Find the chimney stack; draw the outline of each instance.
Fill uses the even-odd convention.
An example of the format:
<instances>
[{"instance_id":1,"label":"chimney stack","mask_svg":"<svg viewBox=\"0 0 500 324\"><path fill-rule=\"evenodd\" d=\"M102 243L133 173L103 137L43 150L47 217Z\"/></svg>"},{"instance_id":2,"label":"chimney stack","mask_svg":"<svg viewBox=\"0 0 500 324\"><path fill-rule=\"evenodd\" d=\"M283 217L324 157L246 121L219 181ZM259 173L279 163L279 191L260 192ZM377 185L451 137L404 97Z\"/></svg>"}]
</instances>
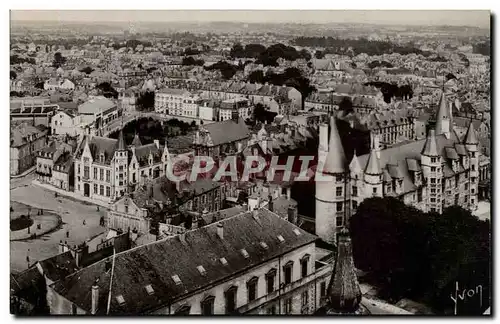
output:
<instances>
[{"instance_id":1,"label":"chimney stack","mask_svg":"<svg viewBox=\"0 0 500 324\"><path fill-rule=\"evenodd\" d=\"M293 224L297 224L297 207L292 205L291 204L288 208L288 221Z\"/></svg>"},{"instance_id":2,"label":"chimney stack","mask_svg":"<svg viewBox=\"0 0 500 324\"><path fill-rule=\"evenodd\" d=\"M98 309L99 293L99 287L97 284L97 280L92 287L91 302L91 314L94 315L96 314Z\"/></svg>"},{"instance_id":3,"label":"chimney stack","mask_svg":"<svg viewBox=\"0 0 500 324\"><path fill-rule=\"evenodd\" d=\"M268 197L268 210L272 212L274 211L273 208L273 202L272 197L270 194Z\"/></svg>"},{"instance_id":4,"label":"chimney stack","mask_svg":"<svg viewBox=\"0 0 500 324\"><path fill-rule=\"evenodd\" d=\"M291 187L287 187L286 190L286 196L288 201L292 200L291 199Z\"/></svg>"},{"instance_id":5,"label":"chimney stack","mask_svg":"<svg viewBox=\"0 0 500 324\"><path fill-rule=\"evenodd\" d=\"M160 148L159 141L160 140L156 140L155 138L154 143L158 150Z\"/></svg>"},{"instance_id":6,"label":"chimney stack","mask_svg":"<svg viewBox=\"0 0 500 324\"><path fill-rule=\"evenodd\" d=\"M223 239L223 225L222 223L218 223L217 226L217 236L221 239Z\"/></svg>"},{"instance_id":7,"label":"chimney stack","mask_svg":"<svg viewBox=\"0 0 500 324\"><path fill-rule=\"evenodd\" d=\"M105 272L107 272L111 269L112 265L111 260L106 260L105 263Z\"/></svg>"}]
</instances>

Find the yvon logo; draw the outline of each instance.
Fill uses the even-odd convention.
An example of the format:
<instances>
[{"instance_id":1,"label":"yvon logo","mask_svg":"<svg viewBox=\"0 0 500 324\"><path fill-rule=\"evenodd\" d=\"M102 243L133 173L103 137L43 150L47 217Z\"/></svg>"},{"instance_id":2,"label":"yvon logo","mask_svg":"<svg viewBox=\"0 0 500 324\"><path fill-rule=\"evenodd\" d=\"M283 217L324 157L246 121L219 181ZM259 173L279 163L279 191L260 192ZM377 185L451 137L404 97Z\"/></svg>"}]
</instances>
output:
<instances>
[{"instance_id":1,"label":"yvon logo","mask_svg":"<svg viewBox=\"0 0 500 324\"><path fill-rule=\"evenodd\" d=\"M479 307L482 308L483 296L483 289L482 285L479 285L472 289L465 288L461 289L459 288L459 284L457 280L455 287L455 293L450 295L450 297L454 303L454 314L457 315L458 313L458 302L460 301L465 302L477 296L479 296Z\"/></svg>"}]
</instances>

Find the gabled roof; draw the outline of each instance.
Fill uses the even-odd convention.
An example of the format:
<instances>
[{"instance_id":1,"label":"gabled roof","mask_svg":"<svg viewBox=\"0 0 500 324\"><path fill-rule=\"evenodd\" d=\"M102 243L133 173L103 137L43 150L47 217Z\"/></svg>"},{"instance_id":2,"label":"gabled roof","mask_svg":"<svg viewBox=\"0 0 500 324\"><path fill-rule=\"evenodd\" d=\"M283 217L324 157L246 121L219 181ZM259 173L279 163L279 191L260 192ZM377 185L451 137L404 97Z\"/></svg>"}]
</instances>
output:
<instances>
[{"instance_id":1,"label":"gabled roof","mask_svg":"<svg viewBox=\"0 0 500 324\"><path fill-rule=\"evenodd\" d=\"M113 281L110 314L140 314L157 309L182 298L182 297L218 282L222 282L237 273L253 267L315 241L316 237L304 231L273 213L263 209L258 211L256 217L250 212L243 213L186 233L182 236L171 237L116 254ZM54 291L87 312L91 309L91 290L98 277L97 285L100 289L97 314L106 314L111 271L105 272L105 259L52 284ZM220 223L223 227L223 240L217 234L217 227ZM150 284L154 291L151 295L144 288ZM265 242L269 248L263 249L258 242ZM248 257L243 256L240 249L246 249ZM124 303L119 303L116 297L121 295ZM223 257L227 260L226 266L219 261ZM203 275L198 269L199 265L205 269ZM278 235L284 237L284 242L280 242ZM179 282L174 281L173 276L178 276Z\"/></svg>"},{"instance_id":2,"label":"gabled roof","mask_svg":"<svg viewBox=\"0 0 500 324\"><path fill-rule=\"evenodd\" d=\"M208 124L202 126L210 135L210 137L214 146L222 144L236 141L244 139L249 138L251 134L248 126L244 123L242 119L240 118L237 123L231 119L221 122Z\"/></svg>"}]
</instances>

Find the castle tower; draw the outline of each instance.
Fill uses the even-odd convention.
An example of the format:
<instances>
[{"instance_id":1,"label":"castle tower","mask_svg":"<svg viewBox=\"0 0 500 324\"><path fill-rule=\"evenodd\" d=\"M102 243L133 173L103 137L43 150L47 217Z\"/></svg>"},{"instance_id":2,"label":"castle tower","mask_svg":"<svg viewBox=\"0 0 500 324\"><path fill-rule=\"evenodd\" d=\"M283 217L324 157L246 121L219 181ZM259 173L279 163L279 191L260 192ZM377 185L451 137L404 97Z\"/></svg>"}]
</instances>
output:
<instances>
[{"instance_id":1,"label":"castle tower","mask_svg":"<svg viewBox=\"0 0 500 324\"><path fill-rule=\"evenodd\" d=\"M443 91L439 102L437 115L436 118L436 128L435 126L436 135L444 134L449 139L451 132L451 117L449 107L446 100L444 91Z\"/></svg>"},{"instance_id":2,"label":"castle tower","mask_svg":"<svg viewBox=\"0 0 500 324\"><path fill-rule=\"evenodd\" d=\"M114 153L113 164L113 169L114 193L114 197L117 198L121 197L127 190L128 180L127 182L128 157L128 152L126 147L123 132L123 128L119 134L117 146Z\"/></svg>"},{"instance_id":3,"label":"castle tower","mask_svg":"<svg viewBox=\"0 0 500 324\"><path fill-rule=\"evenodd\" d=\"M370 153L364 172L364 176L365 196L368 197L383 197L383 172L379 161L380 157L380 152L377 146L377 142L374 137L374 139L372 142L372 147Z\"/></svg>"},{"instance_id":4,"label":"castle tower","mask_svg":"<svg viewBox=\"0 0 500 324\"><path fill-rule=\"evenodd\" d=\"M479 142L472 121L471 121L468 128L467 132L465 136L464 143L466 148L469 153L470 162L469 163L469 182L470 180L469 189L470 198L469 202L472 209L476 209L478 201L478 193L479 171L479 151L478 146Z\"/></svg>"},{"instance_id":5,"label":"castle tower","mask_svg":"<svg viewBox=\"0 0 500 324\"><path fill-rule=\"evenodd\" d=\"M169 162L170 164L170 154L168 148L167 141L165 138L165 143L163 152L162 157L162 161L163 167L162 169L163 175L167 175L167 166Z\"/></svg>"},{"instance_id":6,"label":"castle tower","mask_svg":"<svg viewBox=\"0 0 500 324\"><path fill-rule=\"evenodd\" d=\"M354 150L353 157L349 165L351 185L350 198L352 205L352 212L354 213L359 205L360 201L362 200L361 196L362 181L363 171L360 164L359 160L356 154L356 150Z\"/></svg>"},{"instance_id":7,"label":"castle tower","mask_svg":"<svg viewBox=\"0 0 500 324\"><path fill-rule=\"evenodd\" d=\"M442 213L442 186L441 181L443 177L442 174L442 164L441 157L438 152L435 130L431 129L428 134L427 138L421 153L421 161L423 177L425 178L423 197L426 207L426 212L434 211L435 212Z\"/></svg>"},{"instance_id":8,"label":"castle tower","mask_svg":"<svg viewBox=\"0 0 500 324\"><path fill-rule=\"evenodd\" d=\"M323 132L320 136L320 142L319 153L324 155L323 161L319 162L315 177L316 193L316 234L328 243L335 244L337 229L340 229L344 224L346 207L345 194L347 185L346 172L346 160L343 148L338 131L335 118L331 116L330 125L330 134L328 142L324 144L324 138L325 126L319 129ZM321 152L325 144L327 145L327 152Z\"/></svg>"},{"instance_id":9,"label":"castle tower","mask_svg":"<svg viewBox=\"0 0 500 324\"><path fill-rule=\"evenodd\" d=\"M355 270L352 252L352 245L349 233L346 228L342 228L338 235L338 245L334 268L331 277L328 289L328 300L326 313L330 315L341 314L360 314L367 313L366 309L360 305L362 296L357 276Z\"/></svg>"}]
</instances>

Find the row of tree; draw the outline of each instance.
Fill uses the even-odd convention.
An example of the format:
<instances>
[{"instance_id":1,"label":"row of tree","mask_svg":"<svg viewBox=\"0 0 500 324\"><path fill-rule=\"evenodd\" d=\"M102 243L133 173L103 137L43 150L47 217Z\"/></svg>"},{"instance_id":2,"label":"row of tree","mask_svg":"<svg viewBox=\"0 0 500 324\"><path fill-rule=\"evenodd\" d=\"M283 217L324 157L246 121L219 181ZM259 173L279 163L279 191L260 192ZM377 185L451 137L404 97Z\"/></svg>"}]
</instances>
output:
<instances>
[{"instance_id":1,"label":"row of tree","mask_svg":"<svg viewBox=\"0 0 500 324\"><path fill-rule=\"evenodd\" d=\"M208 71L217 70L221 72L223 78L227 80L231 79L236 73L238 70L242 70L244 69L244 65L241 61L239 65L234 65L226 61L220 61L216 63L209 66L205 66L204 69Z\"/></svg>"},{"instance_id":2,"label":"row of tree","mask_svg":"<svg viewBox=\"0 0 500 324\"><path fill-rule=\"evenodd\" d=\"M406 85L398 86L397 84L378 81L370 82L364 84L370 86L374 86L380 89L383 95L385 103L390 103L393 98L404 100L412 99L413 95L413 90L410 85Z\"/></svg>"},{"instance_id":3,"label":"row of tree","mask_svg":"<svg viewBox=\"0 0 500 324\"><path fill-rule=\"evenodd\" d=\"M369 40L365 38L353 39L345 39L330 37L298 37L293 40L294 45L309 47L321 47L326 48L325 53L338 54L345 55L349 54L354 55L365 53L371 56L378 55L396 53L403 55L415 53L416 54L420 54L426 56L430 56L431 52L425 52L417 48L410 46L401 46L388 41Z\"/></svg>"},{"instance_id":4,"label":"row of tree","mask_svg":"<svg viewBox=\"0 0 500 324\"><path fill-rule=\"evenodd\" d=\"M281 58L290 61L294 61L298 59L304 59L308 61L311 59L311 54L306 50L297 51L294 47L279 43L270 46L266 48L264 45L258 44L248 44L244 46L240 44L236 44L231 48L230 55L233 58L255 58L257 64L262 64L265 66L279 66L277 60Z\"/></svg>"},{"instance_id":5,"label":"row of tree","mask_svg":"<svg viewBox=\"0 0 500 324\"><path fill-rule=\"evenodd\" d=\"M468 211L458 206L446 208L441 215L434 213L426 213L404 204L400 199L391 198L372 198L364 200L350 220L350 228L352 237L354 258L356 267L369 273L369 276L380 284L382 297L396 303L402 297L421 300L431 305L436 310L448 312L453 310L454 304L450 297L454 296L457 282L461 293L464 288L470 289L482 285L483 300L479 301L477 294L475 301L462 302L460 306L461 314L481 314L490 303L490 267L491 253L490 222L480 220Z\"/></svg>"},{"instance_id":6,"label":"row of tree","mask_svg":"<svg viewBox=\"0 0 500 324\"><path fill-rule=\"evenodd\" d=\"M182 65L189 66L203 66L205 62L201 59L196 59L191 56L187 56L182 59Z\"/></svg>"}]
</instances>

